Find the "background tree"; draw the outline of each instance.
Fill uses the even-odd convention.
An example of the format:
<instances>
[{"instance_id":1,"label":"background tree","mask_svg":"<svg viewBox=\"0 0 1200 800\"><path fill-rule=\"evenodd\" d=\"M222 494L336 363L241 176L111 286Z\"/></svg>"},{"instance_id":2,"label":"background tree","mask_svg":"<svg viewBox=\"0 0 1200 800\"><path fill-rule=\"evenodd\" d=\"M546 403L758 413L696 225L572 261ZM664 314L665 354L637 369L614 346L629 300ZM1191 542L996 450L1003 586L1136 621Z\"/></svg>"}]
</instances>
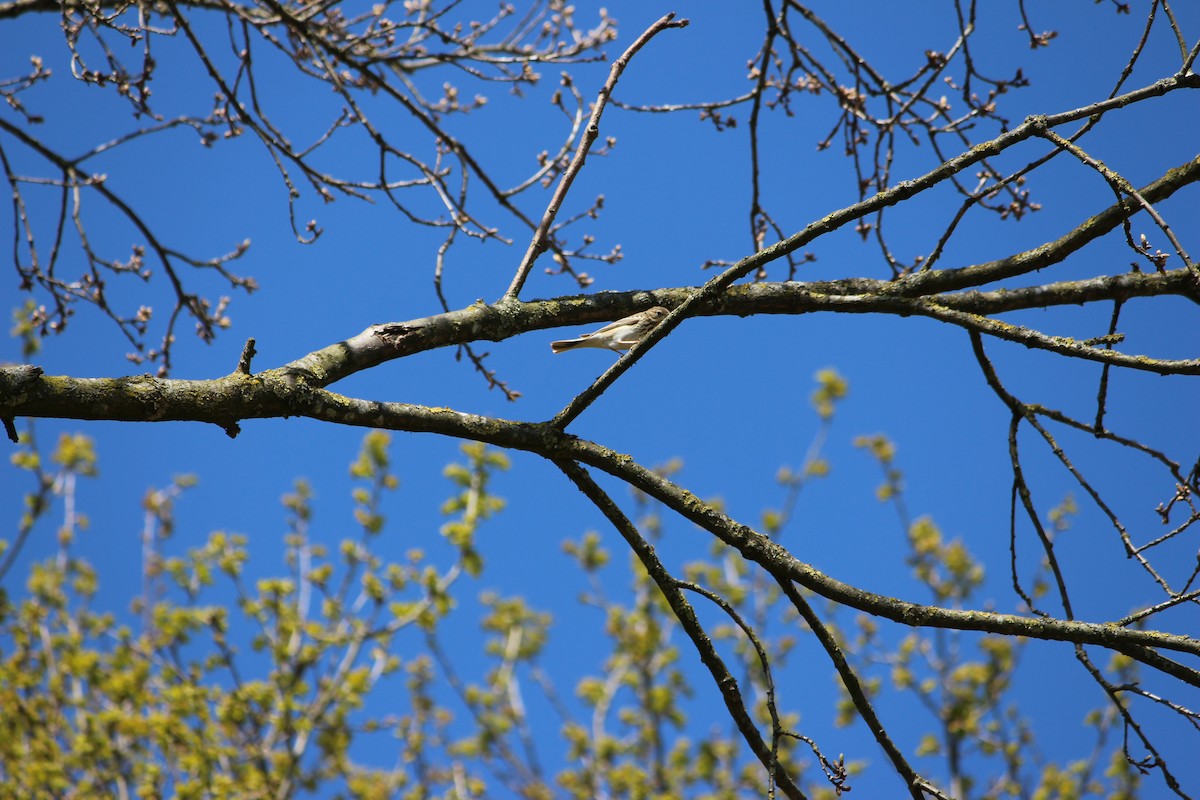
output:
<instances>
[{"instance_id":1,"label":"background tree","mask_svg":"<svg viewBox=\"0 0 1200 800\"><path fill-rule=\"evenodd\" d=\"M4 39L0 158L11 193L15 342L25 363L0 368L0 416L16 445L3 496L14 522L1 555L0 777L19 796L824 796L852 789L933 797L1196 795L1197 716L1197 461L1194 238L1196 12L1159 1L1088 8L948 2L918 17L902 4L696 6L687 20L636 4L604 10L545 2L483 11L475 4L198 3L70 4L0 2ZM542 329L599 324L656 305L672 313L645 341L605 371L602 350L551 357ZM270 499L282 493L286 519L281 560ZM78 426L79 420L184 422L170 426ZM448 440L467 440L441 478ZM123 358L155 373L126 378Z\"/></svg>"}]
</instances>

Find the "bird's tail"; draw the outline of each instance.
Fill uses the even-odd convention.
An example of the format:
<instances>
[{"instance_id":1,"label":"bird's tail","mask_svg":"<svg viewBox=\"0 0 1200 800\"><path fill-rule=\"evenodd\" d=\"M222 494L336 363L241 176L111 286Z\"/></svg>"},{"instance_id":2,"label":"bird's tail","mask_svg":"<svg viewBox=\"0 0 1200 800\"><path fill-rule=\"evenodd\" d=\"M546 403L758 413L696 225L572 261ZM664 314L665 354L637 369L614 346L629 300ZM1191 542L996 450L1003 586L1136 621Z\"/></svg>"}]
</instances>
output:
<instances>
[{"instance_id":1,"label":"bird's tail","mask_svg":"<svg viewBox=\"0 0 1200 800\"><path fill-rule=\"evenodd\" d=\"M551 346L553 353L557 354L574 348L586 341L580 337L575 339L567 340L560 340L551 342Z\"/></svg>"}]
</instances>

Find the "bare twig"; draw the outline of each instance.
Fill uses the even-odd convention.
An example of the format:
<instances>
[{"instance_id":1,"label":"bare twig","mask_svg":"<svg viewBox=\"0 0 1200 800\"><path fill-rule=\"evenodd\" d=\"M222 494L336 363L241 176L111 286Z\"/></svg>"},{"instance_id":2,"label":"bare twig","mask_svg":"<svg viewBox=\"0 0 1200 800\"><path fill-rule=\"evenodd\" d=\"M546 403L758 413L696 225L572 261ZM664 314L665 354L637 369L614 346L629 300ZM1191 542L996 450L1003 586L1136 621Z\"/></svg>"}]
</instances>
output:
<instances>
[{"instance_id":1,"label":"bare twig","mask_svg":"<svg viewBox=\"0 0 1200 800\"><path fill-rule=\"evenodd\" d=\"M590 117L571 162L561 176L547 208L535 229L529 246L519 265L512 281L504 295L504 299L516 299L520 292L537 258L548 246L547 237L576 176L582 168L590 148L599 135L599 123L610 96L621 75L635 54L656 35L665 29L686 27L689 23L686 19L675 21L673 12L655 22L612 64L608 78L599 92Z\"/></svg>"}]
</instances>

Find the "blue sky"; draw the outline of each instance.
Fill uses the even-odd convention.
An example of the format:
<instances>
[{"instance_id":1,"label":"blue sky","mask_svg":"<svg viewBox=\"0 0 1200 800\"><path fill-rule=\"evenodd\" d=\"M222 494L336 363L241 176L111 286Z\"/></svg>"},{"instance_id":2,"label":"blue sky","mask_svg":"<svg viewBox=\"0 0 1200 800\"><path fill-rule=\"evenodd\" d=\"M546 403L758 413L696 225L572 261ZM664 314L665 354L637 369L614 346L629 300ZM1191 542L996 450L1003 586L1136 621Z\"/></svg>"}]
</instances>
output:
<instances>
[{"instance_id":1,"label":"blue sky","mask_svg":"<svg viewBox=\"0 0 1200 800\"><path fill-rule=\"evenodd\" d=\"M720 497L731 516L751 524L783 498L772 479L781 465L799 466L818 425L808 400L817 370L835 367L851 384L828 441L834 475L806 490L786 540L798 556L839 579L918 602L928 599L903 565L904 541L893 510L874 501L879 471L851 442L857 434L885 433L896 441L912 516L928 514L988 564L987 596L1002 610L1016 609L1007 575L1009 469L1004 438L1009 415L983 382L963 332L926 319L815 315L687 320L571 427L650 466L681 457L680 483L703 497ZM181 326L174 377L211 378L233 371L246 336L257 338L257 369L276 366L377 323L422 317L438 311L432 280L437 233L412 227L387 207L343 199L326 206L306 191L297 217L318 219L325 232L315 246L298 246L288 230L285 189L250 136L204 149L183 130L96 162L173 246L210 257L250 237L253 247L233 269L255 276L262 291L233 299L233 328L206 347ZM302 475L317 489L314 537L333 543L353 531L348 470L364 432L295 419L245 422L236 441L213 426L38 421L37 438L48 448L62 431L81 431L97 439L101 478L81 485L78 504L92 519L76 550L100 567L104 601L123 609L140 584L141 496L181 472L201 479L179 504L174 552L201 543L213 529L246 532L261 570L276 570L285 517L277 500ZM609 108L600 133L619 139L611 156L590 159L572 192L565 216L604 194L605 211L591 229L600 252L619 242L626 258L615 266L589 265L596 291L699 284L713 273L698 270L707 259L734 260L750 253L746 125L719 134L693 114L645 115ZM512 467L493 487L510 505L481 535L489 569L481 586L518 594L560 616L547 662L567 696L578 674L598 671L600 616L570 607L581 579L559 543L597 529L618 556L605 575L616 593L628 583L620 540L551 464L515 453ZM576 332L569 327L481 345L492 368L524 396L511 404L445 350L380 365L331 388L353 397L427 404L521 420L546 420L614 360L603 350L552 356L547 342ZM1009 119L1067 110L1106 96L1141 31L1141 9L1127 18L1106 7L1044 3L1031 8L1037 28L1062 31L1050 48L1030 52L1014 6L983 3L975 56L995 75L1023 67L1033 86L1005 97ZM746 63L761 42L761 11L732 12L728 3L696 2L677 8L692 24L662 34L634 59L615 96L629 103L691 102L745 92ZM764 122L764 203L788 233L856 199L851 168L837 146L816 152L835 119L824 98L804 97L790 119L774 112ZM1159 598L1152 584L1126 562L1113 531L1027 431L1024 438L1042 516L1071 491L1083 508L1064 541L1079 617L1103 621ZM53 15L6 22L1 74L15 74L38 52L58 76L25 102L47 118L46 139L72 152L124 130L129 116L108 94L72 83ZM1113 201L1097 175L1061 157L1030 184L1043 211L1020 223L972 220L943 257L942 267L977 263L1042 243ZM543 83L522 103L487 85L488 106L449 125L507 185L529 172L536 151L555 148L565 134L564 117L547 103L559 67L546 66ZM1090 151L1140 186L1195 155L1195 98L1183 93L1117 114L1085 142ZM460 443L424 435L395 433L391 450L402 485L384 506L393 526L379 544L384 554L418 545L445 556L438 505L453 489L440 472ZM816 11L893 77L912 71L928 49L948 50L954 34L935 11L915 15L907 3L824 4ZM1111 427L1186 460L1200 452L1200 430L1191 419L1200 394L1194 379L1114 373ZM1031 645L1021 689L1036 704L1044 750L1085 753L1078 717L1103 700L1062 646ZM827 750L870 760L876 767L859 785L892 793L899 787L861 728L832 730L833 672L811 643L804 643L783 699ZM1091 418L1100 368L1001 343L987 346L1009 388L1022 398ZM1172 490L1163 473L1111 446L1057 431L1085 471L1111 491L1137 538L1150 539L1160 531L1152 508ZM515 240L511 246L462 241L450 253L445 286L453 308L501 295L529 237L485 204L481 213ZM123 358L128 347L109 323L83 308L63 336L48 340L37 361L48 373L111 377L138 371ZM1195 358L1196 306L1170 299L1129 303L1122 315L1127 351L1169 358ZM958 204L947 192L938 190L887 216L893 250L904 260L931 249ZM884 275L877 251L848 230L815 242L801 279ZM174 114L212 94L179 42L159 48L161 113ZM1030 281L1122 272L1132 259L1116 237L1109 237ZM1015 314L1009 319L1080 339L1105 333L1109 307ZM321 128L332 99L309 84L301 101L276 101L275 113L303 140ZM668 7L629 0L605 4L622 31L610 59ZM1179 60L1160 24L1127 90L1171 74ZM689 524L671 518L661 548L673 567L704 554L708 540ZM1185 238L1197 229L1195 193L1184 190L1160 208ZM132 234L98 212L91 233L112 254L127 253ZM539 265L522 295L526 300L575 293L567 278L542 275ZM112 287L127 303L168 307L162 282ZM468 603L453 627L465 672L479 643ZM914 178L938 163L928 148L903 152L894 179ZM696 720L724 721L706 677L696 670ZM28 481L5 463L0 469L0 508L13 508ZM55 552L51 517L25 549L25 564ZM590 100L608 68L600 63L573 70L580 90ZM372 169L350 139L331 164L340 169ZM911 734L903 702L880 708L900 735ZM998 162L1011 169L1045 149L1035 143ZM0 287L6 310L20 304L11 272ZM1200 30L1196 7L1178 4L1185 32ZM411 130L402 116L381 106L375 122ZM1173 568L1185 575L1195 551L1184 545ZM1174 621L1176 632L1200 633L1194 616ZM538 216L546 197L529 195L522 208ZM3 339L0 359L17 360L17 343ZM1169 249L1143 218L1134 229ZM577 15L586 27L596 8L579 2ZM212 295L226 291L201 275Z\"/></svg>"}]
</instances>

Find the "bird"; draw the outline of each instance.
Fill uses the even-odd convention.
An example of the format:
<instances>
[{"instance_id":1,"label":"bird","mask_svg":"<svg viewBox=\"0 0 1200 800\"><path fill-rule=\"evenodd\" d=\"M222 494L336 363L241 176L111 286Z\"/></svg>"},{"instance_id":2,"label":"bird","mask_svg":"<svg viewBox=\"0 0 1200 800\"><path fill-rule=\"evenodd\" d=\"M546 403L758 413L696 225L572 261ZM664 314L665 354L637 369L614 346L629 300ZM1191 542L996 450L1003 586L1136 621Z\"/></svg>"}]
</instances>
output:
<instances>
[{"instance_id":1,"label":"bird","mask_svg":"<svg viewBox=\"0 0 1200 800\"><path fill-rule=\"evenodd\" d=\"M625 351L641 340L661 322L669 313L668 309L660 306L656 306L613 322L593 332L584 334L578 338L551 342L552 349L555 354L578 348L587 347L604 348L619 352Z\"/></svg>"}]
</instances>

